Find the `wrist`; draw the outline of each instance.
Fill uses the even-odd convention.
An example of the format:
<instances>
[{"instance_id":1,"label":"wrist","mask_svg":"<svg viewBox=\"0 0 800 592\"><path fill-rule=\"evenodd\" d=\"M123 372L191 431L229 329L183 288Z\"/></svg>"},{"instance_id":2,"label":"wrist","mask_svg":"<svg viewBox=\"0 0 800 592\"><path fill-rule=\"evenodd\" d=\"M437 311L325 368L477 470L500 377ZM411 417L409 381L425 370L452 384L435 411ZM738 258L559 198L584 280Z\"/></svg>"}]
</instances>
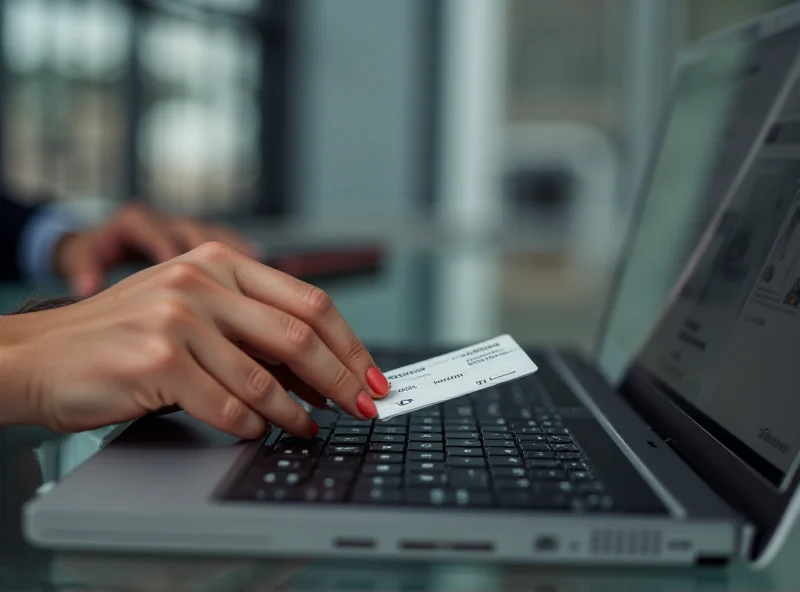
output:
<instances>
[{"instance_id":1,"label":"wrist","mask_svg":"<svg viewBox=\"0 0 800 592\"><path fill-rule=\"evenodd\" d=\"M36 394L32 380L35 375L30 365L36 358L30 355L26 342L26 319L22 316L0 316L0 427L11 425L41 425L41 419Z\"/></svg>"}]
</instances>

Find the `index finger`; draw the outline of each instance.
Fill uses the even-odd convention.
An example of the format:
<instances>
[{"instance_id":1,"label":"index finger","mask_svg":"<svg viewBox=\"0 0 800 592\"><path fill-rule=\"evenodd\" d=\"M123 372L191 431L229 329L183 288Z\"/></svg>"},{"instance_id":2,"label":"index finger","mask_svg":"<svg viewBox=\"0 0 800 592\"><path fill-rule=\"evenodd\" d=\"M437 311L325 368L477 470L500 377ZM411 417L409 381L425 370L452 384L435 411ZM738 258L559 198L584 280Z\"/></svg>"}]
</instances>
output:
<instances>
[{"instance_id":1,"label":"index finger","mask_svg":"<svg viewBox=\"0 0 800 592\"><path fill-rule=\"evenodd\" d=\"M389 382L375 363L371 355L339 312L331 299L323 290L279 271L260 264L239 254L228 258L232 265L234 279L239 290L246 296L283 311L307 323L334 354L361 382L367 392L374 397L384 397L390 390ZM222 251L228 248L219 246Z\"/></svg>"}]
</instances>

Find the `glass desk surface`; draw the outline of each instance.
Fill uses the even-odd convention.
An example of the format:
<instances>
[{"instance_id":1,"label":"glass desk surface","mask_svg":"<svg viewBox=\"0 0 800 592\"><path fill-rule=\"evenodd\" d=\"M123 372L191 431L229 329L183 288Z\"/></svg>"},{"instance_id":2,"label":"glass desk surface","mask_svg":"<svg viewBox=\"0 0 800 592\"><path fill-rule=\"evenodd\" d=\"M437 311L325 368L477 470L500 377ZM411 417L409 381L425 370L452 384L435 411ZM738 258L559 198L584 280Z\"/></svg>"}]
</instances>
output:
<instances>
[{"instance_id":1,"label":"glass desk surface","mask_svg":"<svg viewBox=\"0 0 800 592\"><path fill-rule=\"evenodd\" d=\"M0 428L0 590L381 590L413 591L420 590L526 590L538 592L586 591L713 590L796 590L800 584L800 567L794 559L800 554L800 532L794 531L777 560L765 571L753 572L739 562L724 568L580 568L565 566L537 567L473 563L419 563L305 559L277 560L231 557L189 557L68 553L34 549L23 540L20 527L20 509L43 483L59 480L97 451L105 431L60 436L37 428ZM381 345L465 341L503 328L470 318L471 311L462 300L444 324L436 317L453 297L441 294L440 277L476 276L475 271L490 272L495 262L483 252L465 260L462 253L434 257L417 253L393 254L379 275L322 283L365 343ZM10 311L35 290L31 286L0 284L0 313ZM35 291L42 296L60 292L61 286L44 286ZM488 306L485 291L472 304L476 307Z\"/></svg>"}]
</instances>

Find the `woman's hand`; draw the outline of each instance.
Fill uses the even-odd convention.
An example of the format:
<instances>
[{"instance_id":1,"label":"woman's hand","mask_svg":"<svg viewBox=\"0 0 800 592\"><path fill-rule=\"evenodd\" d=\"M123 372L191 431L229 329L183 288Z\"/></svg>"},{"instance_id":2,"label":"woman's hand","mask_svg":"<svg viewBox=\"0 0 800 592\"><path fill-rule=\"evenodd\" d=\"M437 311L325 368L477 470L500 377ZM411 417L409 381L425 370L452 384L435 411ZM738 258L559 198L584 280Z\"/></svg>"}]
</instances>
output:
<instances>
[{"instance_id":1,"label":"woman's hand","mask_svg":"<svg viewBox=\"0 0 800 592\"><path fill-rule=\"evenodd\" d=\"M220 226L206 224L194 219L177 217L159 213L138 204L124 207L112 218L96 228L64 237L55 248L53 266L55 271L68 280L75 294L81 297L93 296L103 288L105 274L131 257L142 256L155 263L164 262L210 241L219 241L255 256L255 248L233 232Z\"/></svg>"},{"instance_id":2,"label":"woman's hand","mask_svg":"<svg viewBox=\"0 0 800 592\"><path fill-rule=\"evenodd\" d=\"M386 395L390 385L324 291L247 258L244 254L220 243L208 243L187 254L141 272L90 299L63 308L0 319L0 337L7 345L0 348L0 372L5 376L2 397L23 397L6 409L17 409L17 418L6 416L6 421L33 423L61 431L80 431L130 420L167 405L178 404L189 414L217 428L243 438L256 438L264 433L269 422L299 437L313 437L318 429L301 406L288 395L287 388L317 407L328 398L351 415L368 420L377 414L372 398ZM251 356L259 357L266 365L259 364ZM0 402L0 419L5 414Z\"/></svg>"}]
</instances>

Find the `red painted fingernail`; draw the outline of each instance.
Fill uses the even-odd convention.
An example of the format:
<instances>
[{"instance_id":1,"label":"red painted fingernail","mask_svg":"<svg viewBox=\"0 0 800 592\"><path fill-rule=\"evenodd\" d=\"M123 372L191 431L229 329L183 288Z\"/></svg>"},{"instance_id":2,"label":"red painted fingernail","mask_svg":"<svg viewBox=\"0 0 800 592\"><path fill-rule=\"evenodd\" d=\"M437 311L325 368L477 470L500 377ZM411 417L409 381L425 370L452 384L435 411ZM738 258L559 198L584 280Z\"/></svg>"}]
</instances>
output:
<instances>
[{"instance_id":1,"label":"red painted fingernail","mask_svg":"<svg viewBox=\"0 0 800 592\"><path fill-rule=\"evenodd\" d=\"M367 419L374 419L377 415L377 409L372 399L368 393L363 391L357 396L357 407L361 414Z\"/></svg>"},{"instance_id":2,"label":"red painted fingernail","mask_svg":"<svg viewBox=\"0 0 800 592\"><path fill-rule=\"evenodd\" d=\"M314 421L312 419L310 426L310 431L311 437L312 439L317 437L319 433L319 428L318 424Z\"/></svg>"},{"instance_id":3,"label":"red painted fingernail","mask_svg":"<svg viewBox=\"0 0 800 592\"><path fill-rule=\"evenodd\" d=\"M366 374L367 383L378 395L384 395L388 393L390 389L389 382L383 374L378 368L373 366L374 367L369 368Z\"/></svg>"}]
</instances>

